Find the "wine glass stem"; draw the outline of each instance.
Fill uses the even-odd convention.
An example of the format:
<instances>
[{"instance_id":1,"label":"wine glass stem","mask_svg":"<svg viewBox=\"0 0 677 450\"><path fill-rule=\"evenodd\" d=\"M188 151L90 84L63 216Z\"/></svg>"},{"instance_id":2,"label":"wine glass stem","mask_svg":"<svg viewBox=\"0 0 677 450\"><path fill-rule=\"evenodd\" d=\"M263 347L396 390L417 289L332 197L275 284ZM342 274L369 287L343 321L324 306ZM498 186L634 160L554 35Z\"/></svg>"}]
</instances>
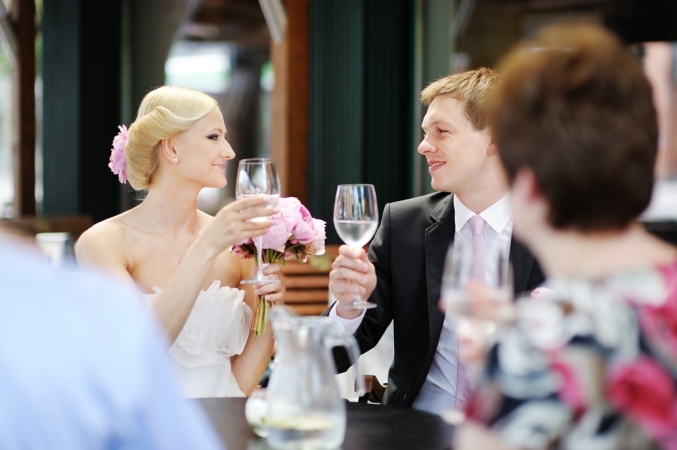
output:
<instances>
[{"instance_id":1,"label":"wine glass stem","mask_svg":"<svg viewBox=\"0 0 677 450\"><path fill-rule=\"evenodd\" d=\"M256 279L262 279L263 277L262 269L263 269L262 246L262 236L257 236L254 238L257 251L257 264Z\"/></svg>"},{"instance_id":2,"label":"wine glass stem","mask_svg":"<svg viewBox=\"0 0 677 450\"><path fill-rule=\"evenodd\" d=\"M350 305L353 305L362 303L363 301L362 296L361 298L360 294L355 293L353 299L350 303ZM352 246L351 247L356 249L360 249L363 247L356 246L358 247Z\"/></svg>"}]
</instances>

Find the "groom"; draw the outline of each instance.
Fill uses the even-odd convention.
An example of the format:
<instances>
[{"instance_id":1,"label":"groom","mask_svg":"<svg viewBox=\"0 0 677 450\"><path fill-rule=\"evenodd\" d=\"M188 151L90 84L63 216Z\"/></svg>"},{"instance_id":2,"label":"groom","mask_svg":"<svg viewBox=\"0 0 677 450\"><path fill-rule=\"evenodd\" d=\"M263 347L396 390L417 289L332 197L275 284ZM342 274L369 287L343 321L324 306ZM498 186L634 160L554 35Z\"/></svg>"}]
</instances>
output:
<instances>
[{"instance_id":1,"label":"groom","mask_svg":"<svg viewBox=\"0 0 677 450\"><path fill-rule=\"evenodd\" d=\"M488 283L497 276L487 258L481 259L484 250L494 249L509 252L514 272L514 291L519 293L534 289L544 280L540 268L526 248L512 238L512 223L507 195L508 187L490 131L486 126L485 105L488 95L499 79L494 71L484 68L445 77L429 85L421 94L422 102L429 107L422 123L424 138L417 151L426 158L436 193L386 205L381 224L367 254L343 245L330 273L330 290L340 304L348 304L357 293L377 304L376 308L365 311L346 310L332 306L328 313L336 325L355 336L363 353L375 346L390 323L394 321L394 357L390 370L383 404L410 407L439 414L463 402L466 388L463 367L459 367L453 321L439 310L440 286L446 252L450 244L465 241L471 244L476 258L483 262L473 269ZM334 356L340 372L347 370L349 363L344 352L337 349Z\"/></svg>"}]
</instances>

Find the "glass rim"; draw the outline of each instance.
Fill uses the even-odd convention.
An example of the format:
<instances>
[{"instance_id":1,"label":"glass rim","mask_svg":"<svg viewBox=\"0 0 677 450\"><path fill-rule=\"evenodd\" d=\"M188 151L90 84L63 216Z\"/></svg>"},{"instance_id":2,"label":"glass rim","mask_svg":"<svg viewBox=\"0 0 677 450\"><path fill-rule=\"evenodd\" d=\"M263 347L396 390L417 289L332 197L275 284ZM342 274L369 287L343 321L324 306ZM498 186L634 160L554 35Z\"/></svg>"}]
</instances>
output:
<instances>
[{"instance_id":1,"label":"glass rim","mask_svg":"<svg viewBox=\"0 0 677 450\"><path fill-rule=\"evenodd\" d=\"M341 187L374 187L374 185L373 184L369 184L359 183L357 184L341 184L337 185L337 189Z\"/></svg>"},{"instance_id":2,"label":"glass rim","mask_svg":"<svg viewBox=\"0 0 677 450\"><path fill-rule=\"evenodd\" d=\"M239 164L266 163L274 163L274 160L271 158L247 158L239 160Z\"/></svg>"}]
</instances>

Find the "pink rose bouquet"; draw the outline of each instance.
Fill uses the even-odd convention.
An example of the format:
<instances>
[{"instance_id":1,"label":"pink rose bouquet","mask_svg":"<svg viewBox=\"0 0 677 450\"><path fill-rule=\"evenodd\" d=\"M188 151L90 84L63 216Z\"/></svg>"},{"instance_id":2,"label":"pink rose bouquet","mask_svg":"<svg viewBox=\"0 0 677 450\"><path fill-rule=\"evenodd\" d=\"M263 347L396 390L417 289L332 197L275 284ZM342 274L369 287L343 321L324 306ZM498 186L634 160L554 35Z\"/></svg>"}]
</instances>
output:
<instances>
[{"instance_id":1,"label":"pink rose bouquet","mask_svg":"<svg viewBox=\"0 0 677 450\"><path fill-rule=\"evenodd\" d=\"M279 199L278 212L271 216L273 224L269 231L262 237L262 254L264 263L279 263L284 266L286 260L294 258L300 262L306 263L308 256L325 254L326 222L317 219L313 219L309 211L297 198L289 197ZM263 296L259 296L252 326L257 336L261 336L265 330L268 312L270 305ZM256 247L252 239L248 239L234 245L231 250L239 257L245 259L252 258L256 259Z\"/></svg>"}]
</instances>

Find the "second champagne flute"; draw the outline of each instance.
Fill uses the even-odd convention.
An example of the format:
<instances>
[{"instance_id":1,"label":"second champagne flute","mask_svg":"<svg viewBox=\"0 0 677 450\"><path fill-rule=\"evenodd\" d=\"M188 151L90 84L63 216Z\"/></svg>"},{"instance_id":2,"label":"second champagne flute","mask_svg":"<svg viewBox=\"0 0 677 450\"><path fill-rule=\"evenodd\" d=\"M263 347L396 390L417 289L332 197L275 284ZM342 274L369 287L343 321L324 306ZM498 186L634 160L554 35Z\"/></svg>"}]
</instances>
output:
<instances>
[{"instance_id":1,"label":"second champagne flute","mask_svg":"<svg viewBox=\"0 0 677 450\"><path fill-rule=\"evenodd\" d=\"M373 238L378 226L378 209L374 185L368 184L351 184L349 185L339 185L337 189L333 216L335 228L340 238L349 246L355 248L361 248ZM354 299L347 305L338 307L344 309L368 309L378 306L362 299L356 293Z\"/></svg>"},{"instance_id":2,"label":"second champagne flute","mask_svg":"<svg viewBox=\"0 0 677 450\"><path fill-rule=\"evenodd\" d=\"M508 318L512 309L510 301L512 297L512 271L507 251L499 246L487 249L486 257L482 262L483 269L480 274L472 273L475 260L473 244L458 234L455 241L449 248L446 259L441 287L441 297L448 314L446 318L453 321L454 332L457 342L457 352L458 360L465 369L465 376L470 388L478 381L483 369L487 353L495 341L498 329ZM458 411L450 411L446 419L461 420L462 414Z\"/></svg>"},{"instance_id":3,"label":"second champagne flute","mask_svg":"<svg viewBox=\"0 0 677 450\"><path fill-rule=\"evenodd\" d=\"M236 184L236 196L237 200L252 197L261 197L265 198L270 206L275 207L279 201L280 193L280 184L274 161L266 158L254 158L250 159L244 159L239 162ZM280 283L279 279L265 277L262 270L263 266L262 253L262 236L258 236L253 239L257 254L257 267L256 276L251 279L241 281L242 284ZM265 218L256 218L251 221L261 220L265 220Z\"/></svg>"},{"instance_id":4,"label":"second champagne flute","mask_svg":"<svg viewBox=\"0 0 677 450\"><path fill-rule=\"evenodd\" d=\"M488 336L492 335L505 317L512 298L513 275L509 257L505 250L496 246L488 249L484 266L490 269L488 273L483 272L483 279L474 279L474 284L470 290L468 283L472 278L471 271L474 261L473 244L459 237L459 241L452 244L448 250L444 268L441 289L441 297L447 309L453 312L455 318L472 322L477 330L481 330ZM484 279L487 274L489 279Z\"/></svg>"}]
</instances>

